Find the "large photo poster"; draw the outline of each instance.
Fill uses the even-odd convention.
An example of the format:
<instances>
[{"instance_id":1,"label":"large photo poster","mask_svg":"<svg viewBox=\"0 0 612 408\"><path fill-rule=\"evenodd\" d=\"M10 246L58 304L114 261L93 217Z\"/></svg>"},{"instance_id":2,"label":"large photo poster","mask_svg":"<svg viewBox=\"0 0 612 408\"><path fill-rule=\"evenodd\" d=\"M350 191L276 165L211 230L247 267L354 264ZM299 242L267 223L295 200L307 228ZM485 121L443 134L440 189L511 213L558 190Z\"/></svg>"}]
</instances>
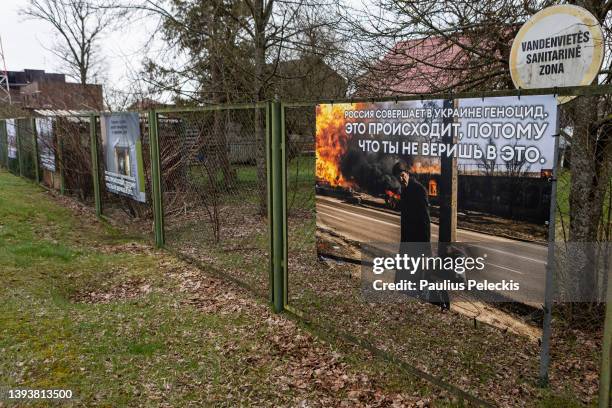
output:
<instances>
[{"instance_id":1,"label":"large photo poster","mask_svg":"<svg viewBox=\"0 0 612 408\"><path fill-rule=\"evenodd\" d=\"M53 141L53 122L52 118L40 117L35 119L35 123L36 127L38 148L41 166L45 169L51 172L56 172L55 161L55 151Z\"/></svg>"},{"instance_id":2,"label":"large photo poster","mask_svg":"<svg viewBox=\"0 0 612 408\"><path fill-rule=\"evenodd\" d=\"M316 179L317 251L321 257L343 261L368 260L370 267L383 258L395 259L407 254L420 259L421 264L431 259L437 270L445 269L451 281L461 281L464 289L468 280L491 283L504 300L542 302L545 290L546 228L550 212L550 197L557 118L557 102L553 95L542 96L487 98L317 105L316 114ZM388 267L377 272L393 270L387 281L397 282L401 274L390 260ZM469 274L455 261L471 260Z\"/></svg>"},{"instance_id":3,"label":"large photo poster","mask_svg":"<svg viewBox=\"0 0 612 408\"><path fill-rule=\"evenodd\" d=\"M139 202L146 202L144 171L139 121L138 113L114 113L101 115L101 128L105 167L104 180L108 191L117 194L130 197Z\"/></svg>"},{"instance_id":4,"label":"large photo poster","mask_svg":"<svg viewBox=\"0 0 612 408\"><path fill-rule=\"evenodd\" d=\"M8 158L13 159L17 159L17 151L18 153L17 144L17 137L16 124L15 119L6 119L7 144L8 146Z\"/></svg>"}]
</instances>

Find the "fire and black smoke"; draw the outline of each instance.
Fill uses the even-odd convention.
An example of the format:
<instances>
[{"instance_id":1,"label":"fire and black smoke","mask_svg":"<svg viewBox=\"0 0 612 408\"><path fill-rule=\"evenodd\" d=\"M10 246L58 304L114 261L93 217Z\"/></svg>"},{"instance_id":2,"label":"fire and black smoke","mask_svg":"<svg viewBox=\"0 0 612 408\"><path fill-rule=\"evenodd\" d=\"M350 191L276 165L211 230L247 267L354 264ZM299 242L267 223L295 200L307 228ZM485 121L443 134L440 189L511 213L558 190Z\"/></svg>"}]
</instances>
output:
<instances>
[{"instance_id":1,"label":"fire and black smoke","mask_svg":"<svg viewBox=\"0 0 612 408\"><path fill-rule=\"evenodd\" d=\"M389 195L389 192L396 193L400 186L399 182L392 174L392 168L400 160L410 167L412 173L424 173L435 174L440 172L439 162L431 158L404 156L395 155L382 152L364 152L359 145L359 140L348 135L345 131L345 124L347 120L344 116L345 110L349 109L353 110L366 109L366 104L357 104L317 105L316 151L316 179L333 187L338 187L354 189L373 195ZM398 137L397 141L403 140Z\"/></svg>"},{"instance_id":2,"label":"fire and black smoke","mask_svg":"<svg viewBox=\"0 0 612 408\"><path fill-rule=\"evenodd\" d=\"M400 187L398 179L392 175L392 168L398 160L404 161L408 166L412 166L413 159L407 156L401 157L394 155L385 154L381 152L375 153L367 153L362 151L359 146L357 140L350 140L347 151L340 161L340 171L346 179L360 187L360 189L372 195L379 195L384 194L388 191L397 191Z\"/></svg>"}]
</instances>

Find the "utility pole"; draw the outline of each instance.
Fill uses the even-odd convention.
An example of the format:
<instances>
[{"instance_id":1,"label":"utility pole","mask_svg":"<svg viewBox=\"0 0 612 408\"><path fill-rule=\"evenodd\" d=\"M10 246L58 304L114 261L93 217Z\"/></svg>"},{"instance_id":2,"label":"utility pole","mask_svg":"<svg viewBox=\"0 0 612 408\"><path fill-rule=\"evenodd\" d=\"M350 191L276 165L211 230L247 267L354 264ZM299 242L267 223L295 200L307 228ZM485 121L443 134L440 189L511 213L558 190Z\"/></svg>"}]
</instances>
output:
<instances>
[{"instance_id":1,"label":"utility pole","mask_svg":"<svg viewBox=\"0 0 612 408\"><path fill-rule=\"evenodd\" d=\"M0 103L5 103L12 104L10 92L10 86L9 81L4 52L2 40L0 36L0 57L2 66L2 70L0 73Z\"/></svg>"}]
</instances>

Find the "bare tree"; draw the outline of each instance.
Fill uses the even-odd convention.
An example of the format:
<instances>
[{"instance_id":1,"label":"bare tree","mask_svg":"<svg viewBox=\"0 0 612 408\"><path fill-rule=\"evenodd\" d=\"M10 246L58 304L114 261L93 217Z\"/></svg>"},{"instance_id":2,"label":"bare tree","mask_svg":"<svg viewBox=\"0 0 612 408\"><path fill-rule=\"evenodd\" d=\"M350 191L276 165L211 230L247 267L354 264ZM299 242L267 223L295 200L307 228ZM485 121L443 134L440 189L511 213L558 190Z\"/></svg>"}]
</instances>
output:
<instances>
[{"instance_id":1,"label":"bare tree","mask_svg":"<svg viewBox=\"0 0 612 408\"><path fill-rule=\"evenodd\" d=\"M99 42L103 33L112 28L119 14L126 12L108 7L101 7L90 0L29 0L28 5L21 9L20 13L29 18L43 21L52 25L57 38L50 50L60 60L70 76L84 85L89 82L94 81L102 74L102 56L99 46Z\"/></svg>"},{"instance_id":2,"label":"bare tree","mask_svg":"<svg viewBox=\"0 0 612 408\"><path fill-rule=\"evenodd\" d=\"M305 49L311 54L328 47L328 42L318 41L313 31L330 24L333 14L323 12L326 7L331 10L333 2L326 0L297 1L285 0L170 0L159 2L148 0L126 0L124 7L130 10L139 10L158 17L160 21L158 33L167 45L164 57L157 55L146 63L147 79L153 88L164 93L172 93L179 103L216 104L228 102L258 102L273 98L279 89L276 84L283 62L289 59L302 56ZM266 198L265 127L263 109L254 109L252 122L253 132L252 146L255 152L258 186L261 198L261 211L265 214ZM210 136L221 149L218 153L208 150L208 156L218 158L225 180L231 183L235 177L225 153L227 142L223 115L220 111L215 116Z\"/></svg>"}]
</instances>

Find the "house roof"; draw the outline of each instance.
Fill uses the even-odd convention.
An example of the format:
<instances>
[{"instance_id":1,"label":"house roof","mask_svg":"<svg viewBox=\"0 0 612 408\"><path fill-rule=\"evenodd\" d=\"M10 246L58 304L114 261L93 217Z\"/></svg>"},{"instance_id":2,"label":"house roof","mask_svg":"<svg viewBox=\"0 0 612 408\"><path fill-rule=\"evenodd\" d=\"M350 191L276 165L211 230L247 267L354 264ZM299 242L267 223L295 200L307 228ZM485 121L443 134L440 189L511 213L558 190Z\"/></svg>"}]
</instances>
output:
<instances>
[{"instance_id":1,"label":"house roof","mask_svg":"<svg viewBox=\"0 0 612 408\"><path fill-rule=\"evenodd\" d=\"M429 37L420 39L415 39L399 42L382 58L370 68L368 73L359 80L358 89L362 90L375 88L383 95L429 93L448 88L459 83L464 76L466 71L462 69L468 61L468 55L457 42L466 41L462 38L454 42L442 37Z\"/></svg>"},{"instance_id":2,"label":"house roof","mask_svg":"<svg viewBox=\"0 0 612 408\"><path fill-rule=\"evenodd\" d=\"M96 114L96 111L84 110L72 110L50 109L34 109L32 110L37 116L54 117L83 117L88 116L92 114Z\"/></svg>"}]
</instances>

